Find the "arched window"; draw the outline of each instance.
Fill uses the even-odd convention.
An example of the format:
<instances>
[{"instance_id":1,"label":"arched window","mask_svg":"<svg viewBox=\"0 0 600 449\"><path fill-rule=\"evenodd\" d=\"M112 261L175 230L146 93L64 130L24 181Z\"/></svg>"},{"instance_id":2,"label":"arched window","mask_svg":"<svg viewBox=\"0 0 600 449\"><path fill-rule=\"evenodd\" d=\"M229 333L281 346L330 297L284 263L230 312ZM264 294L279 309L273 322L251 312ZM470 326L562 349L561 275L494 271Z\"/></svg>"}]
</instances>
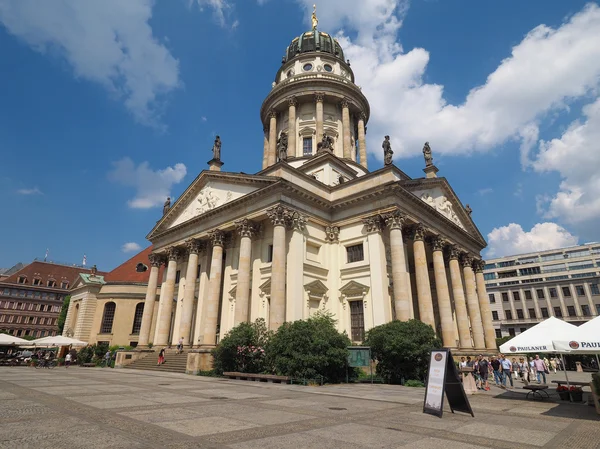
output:
<instances>
[{"instance_id":1,"label":"arched window","mask_svg":"<svg viewBox=\"0 0 600 449\"><path fill-rule=\"evenodd\" d=\"M115 313L116 308L116 304L113 302L109 302L105 304L101 325L100 332L102 334L107 334L112 333L112 330Z\"/></svg>"},{"instance_id":2,"label":"arched window","mask_svg":"<svg viewBox=\"0 0 600 449\"><path fill-rule=\"evenodd\" d=\"M139 334L140 332L141 327L144 308L144 303L142 302L137 304L135 311L132 330L132 334L135 335Z\"/></svg>"}]
</instances>

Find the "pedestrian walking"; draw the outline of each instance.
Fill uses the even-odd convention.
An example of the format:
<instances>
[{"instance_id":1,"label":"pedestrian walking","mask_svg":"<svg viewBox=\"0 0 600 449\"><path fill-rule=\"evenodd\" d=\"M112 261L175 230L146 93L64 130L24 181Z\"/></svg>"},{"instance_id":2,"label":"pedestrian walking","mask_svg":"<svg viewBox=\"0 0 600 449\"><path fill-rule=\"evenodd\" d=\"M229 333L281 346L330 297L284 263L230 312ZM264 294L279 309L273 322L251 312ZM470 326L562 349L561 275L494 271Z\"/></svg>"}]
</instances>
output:
<instances>
[{"instance_id":1,"label":"pedestrian walking","mask_svg":"<svg viewBox=\"0 0 600 449\"><path fill-rule=\"evenodd\" d=\"M541 383L541 379L543 378L543 383L546 384L546 374L549 374L548 368L543 360L539 358L539 355L536 355L534 360L533 361L536 370L537 376L537 380L538 384Z\"/></svg>"},{"instance_id":2,"label":"pedestrian walking","mask_svg":"<svg viewBox=\"0 0 600 449\"><path fill-rule=\"evenodd\" d=\"M104 356L105 362L107 367L110 367L111 357L111 353L109 349Z\"/></svg>"},{"instance_id":3,"label":"pedestrian walking","mask_svg":"<svg viewBox=\"0 0 600 449\"><path fill-rule=\"evenodd\" d=\"M162 365L165 361L165 350L163 347L159 352L159 354L157 366Z\"/></svg>"},{"instance_id":4,"label":"pedestrian walking","mask_svg":"<svg viewBox=\"0 0 600 449\"><path fill-rule=\"evenodd\" d=\"M552 357L550 361L550 365L555 375L557 372L557 361L556 357Z\"/></svg>"},{"instance_id":5,"label":"pedestrian walking","mask_svg":"<svg viewBox=\"0 0 600 449\"><path fill-rule=\"evenodd\" d=\"M502 385L505 389L507 386L507 377L510 381L510 385L512 389L514 386L512 376L512 365L511 361L506 358L504 354L500 354L501 358L500 362L502 369Z\"/></svg>"},{"instance_id":6,"label":"pedestrian walking","mask_svg":"<svg viewBox=\"0 0 600 449\"><path fill-rule=\"evenodd\" d=\"M72 357L70 353L67 353L65 357L65 368L68 368L70 366Z\"/></svg>"},{"instance_id":7,"label":"pedestrian walking","mask_svg":"<svg viewBox=\"0 0 600 449\"><path fill-rule=\"evenodd\" d=\"M480 379L481 388L486 391L490 391L488 380L490 365L486 358L480 354L478 357L477 366Z\"/></svg>"},{"instance_id":8,"label":"pedestrian walking","mask_svg":"<svg viewBox=\"0 0 600 449\"><path fill-rule=\"evenodd\" d=\"M493 371L494 379L496 386L501 386L502 384L502 367L500 361L494 356L493 355L490 363L492 367Z\"/></svg>"},{"instance_id":9,"label":"pedestrian walking","mask_svg":"<svg viewBox=\"0 0 600 449\"><path fill-rule=\"evenodd\" d=\"M183 338L182 336L179 340L177 347L177 350L178 354L184 353L183 352Z\"/></svg>"},{"instance_id":10,"label":"pedestrian walking","mask_svg":"<svg viewBox=\"0 0 600 449\"><path fill-rule=\"evenodd\" d=\"M522 357L521 357L516 365L516 369L521 380L521 381L527 385L529 384L529 365L527 361ZM515 366L514 364L513 367Z\"/></svg>"}]
</instances>

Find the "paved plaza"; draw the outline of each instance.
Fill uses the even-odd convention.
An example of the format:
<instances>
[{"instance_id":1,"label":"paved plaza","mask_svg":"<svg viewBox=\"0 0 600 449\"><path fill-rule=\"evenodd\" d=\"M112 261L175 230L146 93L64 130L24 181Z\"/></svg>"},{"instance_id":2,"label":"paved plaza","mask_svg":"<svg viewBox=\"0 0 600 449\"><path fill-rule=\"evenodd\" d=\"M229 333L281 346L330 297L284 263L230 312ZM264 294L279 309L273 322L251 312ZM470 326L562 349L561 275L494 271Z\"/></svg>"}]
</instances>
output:
<instances>
[{"instance_id":1,"label":"paved plaza","mask_svg":"<svg viewBox=\"0 0 600 449\"><path fill-rule=\"evenodd\" d=\"M469 397L476 417L446 411L442 419L421 413L424 390L385 385L343 385L316 387L270 384L141 371L85 368L42 370L22 368L0 368L0 448L233 448L238 449L301 448L425 448L532 448L537 447L600 448L600 421L592 406L577 404L525 401L521 392L505 392L495 388L492 392Z\"/></svg>"}]
</instances>

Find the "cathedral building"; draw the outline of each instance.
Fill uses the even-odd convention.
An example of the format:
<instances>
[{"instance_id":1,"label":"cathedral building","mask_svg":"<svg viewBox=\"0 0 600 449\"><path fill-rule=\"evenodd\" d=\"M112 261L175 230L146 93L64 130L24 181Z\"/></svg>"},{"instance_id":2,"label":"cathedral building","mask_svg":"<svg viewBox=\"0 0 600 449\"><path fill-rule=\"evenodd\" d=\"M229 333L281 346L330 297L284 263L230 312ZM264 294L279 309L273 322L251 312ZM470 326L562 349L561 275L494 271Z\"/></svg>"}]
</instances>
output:
<instances>
[{"instance_id":1,"label":"cathedral building","mask_svg":"<svg viewBox=\"0 0 600 449\"><path fill-rule=\"evenodd\" d=\"M353 342L362 342L367 330L393 320L418 319L432 326L446 347L469 351L495 350L495 337L480 252L487 244L472 220L470 207L464 207L446 179L438 176L428 143L423 147L425 176L412 178L393 164L392 138L382 136L385 166L369 172L367 164L366 129L370 114L369 102L355 82L353 71L337 39L319 30L314 17L312 29L292 40L259 113L264 133L261 171L252 175L222 171L229 151L218 136L213 149L214 158L173 204L166 202L162 217L146 237L151 241L150 268L138 341L138 347L175 345L183 337L184 346L208 350L237 324L263 318L270 329L276 330L282 323L307 318L319 311L331 312L337 321L338 330L347 332Z\"/></svg>"}]
</instances>

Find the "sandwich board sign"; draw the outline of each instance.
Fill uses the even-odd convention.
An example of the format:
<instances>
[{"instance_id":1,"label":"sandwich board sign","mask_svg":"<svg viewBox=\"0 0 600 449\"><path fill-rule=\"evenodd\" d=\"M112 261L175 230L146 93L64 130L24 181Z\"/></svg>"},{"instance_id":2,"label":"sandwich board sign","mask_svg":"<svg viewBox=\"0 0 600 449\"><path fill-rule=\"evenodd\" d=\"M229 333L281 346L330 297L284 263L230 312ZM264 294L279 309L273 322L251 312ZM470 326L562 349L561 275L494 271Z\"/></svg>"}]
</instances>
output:
<instances>
[{"instance_id":1,"label":"sandwich board sign","mask_svg":"<svg viewBox=\"0 0 600 449\"><path fill-rule=\"evenodd\" d=\"M464 390L461 379L453 360L450 350L445 349L431 351L431 353L425 397L424 401L423 412L437 416L442 417L443 413L444 393L447 398L452 414L455 410L466 413L470 413L474 417L473 413Z\"/></svg>"}]
</instances>

